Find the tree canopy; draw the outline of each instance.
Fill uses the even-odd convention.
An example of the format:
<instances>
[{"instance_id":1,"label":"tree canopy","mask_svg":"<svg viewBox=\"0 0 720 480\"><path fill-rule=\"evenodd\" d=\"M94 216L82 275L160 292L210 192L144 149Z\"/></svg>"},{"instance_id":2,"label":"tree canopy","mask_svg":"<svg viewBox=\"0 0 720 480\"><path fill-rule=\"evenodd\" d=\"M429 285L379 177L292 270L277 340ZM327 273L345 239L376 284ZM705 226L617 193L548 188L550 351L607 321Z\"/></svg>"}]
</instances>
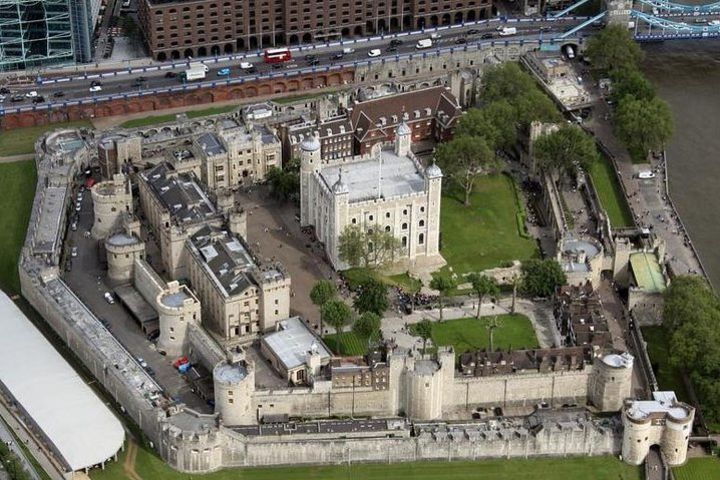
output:
<instances>
[{"instance_id":1,"label":"tree canopy","mask_svg":"<svg viewBox=\"0 0 720 480\"><path fill-rule=\"evenodd\" d=\"M422 355L424 356L426 348L427 341L431 338L433 325L431 321L427 319L424 319L412 326L412 331L423 340L423 344Z\"/></svg>"},{"instance_id":2,"label":"tree canopy","mask_svg":"<svg viewBox=\"0 0 720 480\"><path fill-rule=\"evenodd\" d=\"M594 140L579 127L575 125L563 124L557 131L539 137L534 144L534 155L540 167L547 170L563 173L571 171L577 166L586 169L599 157Z\"/></svg>"},{"instance_id":3,"label":"tree canopy","mask_svg":"<svg viewBox=\"0 0 720 480\"><path fill-rule=\"evenodd\" d=\"M358 225L347 225L339 237L339 258L353 268L378 268L393 262L400 248L400 241L389 232L386 232L382 226L376 225L364 230Z\"/></svg>"},{"instance_id":4,"label":"tree canopy","mask_svg":"<svg viewBox=\"0 0 720 480\"><path fill-rule=\"evenodd\" d=\"M444 300L457 286L457 281L453 277L446 275L435 275L430 282L430 288L439 291L439 310L440 316L439 320L442 321L443 319Z\"/></svg>"},{"instance_id":5,"label":"tree canopy","mask_svg":"<svg viewBox=\"0 0 720 480\"><path fill-rule=\"evenodd\" d=\"M435 153L435 159L445 175L464 191L464 206L471 206L470 198L475 182L479 175L486 173L497 165L495 154L484 137L474 136L460 136L438 146Z\"/></svg>"},{"instance_id":6,"label":"tree canopy","mask_svg":"<svg viewBox=\"0 0 720 480\"><path fill-rule=\"evenodd\" d=\"M713 422L720 420L720 356L720 301L703 278L696 276L679 276L674 278L671 285L664 291L663 324L670 336L670 348L668 354L671 363L689 374L700 400L706 420Z\"/></svg>"},{"instance_id":7,"label":"tree canopy","mask_svg":"<svg viewBox=\"0 0 720 480\"><path fill-rule=\"evenodd\" d=\"M300 187L299 173L300 163L298 159L292 159L281 169L274 167L270 167L266 174L266 181L270 187L273 196L278 199L285 201L297 199L299 197Z\"/></svg>"},{"instance_id":8,"label":"tree canopy","mask_svg":"<svg viewBox=\"0 0 720 480\"><path fill-rule=\"evenodd\" d=\"M594 69L609 72L616 69L636 68L643 57L643 52L640 47L633 39L629 30L621 25L608 25L598 33L589 39L585 52L585 56L590 59L591 64Z\"/></svg>"},{"instance_id":9,"label":"tree canopy","mask_svg":"<svg viewBox=\"0 0 720 480\"><path fill-rule=\"evenodd\" d=\"M613 82L613 95L616 101L620 102L627 96L631 95L640 100L652 100L656 95L655 87L644 76L637 68L625 68L623 69L615 69L611 74L611 78Z\"/></svg>"},{"instance_id":10,"label":"tree canopy","mask_svg":"<svg viewBox=\"0 0 720 480\"><path fill-rule=\"evenodd\" d=\"M550 297L554 293L556 288L566 283L566 276L558 262L553 259L546 259L542 260L536 259L532 259L522 263L522 285L523 291L532 296L541 297Z\"/></svg>"},{"instance_id":11,"label":"tree canopy","mask_svg":"<svg viewBox=\"0 0 720 480\"><path fill-rule=\"evenodd\" d=\"M352 311L349 306L340 300L331 300L322 305L321 312L322 316L325 322L335 328L337 334L341 333L343 327L348 324L352 315Z\"/></svg>"},{"instance_id":12,"label":"tree canopy","mask_svg":"<svg viewBox=\"0 0 720 480\"><path fill-rule=\"evenodd\" d=\"M381 317L373 312L365 312L356 319L353 325L353 330L357 336L367 339L368 343L379 335L381 324Z\"/></svg>"},{"instance_id":13,"label":"tree canopy","mask_svg":"<svg viewBox=\"0 0 720 480\"><path fill-rule=\"evenodd\" d=\"M500 290L496 280L486 275L479 273L471 273L467 278L471 283L473 290L478 297L478 304L476 317L480 319L481 313L481 307L483 299L487 296L493 297L499 294Z\"/></svg>"},{"instance_id":14,"label":"tree canopy","mask_svg":"<svg viewBox=\"0 0 720 480\"><path fill-rule=\"evenodd\" d=\"M360 285L359 290L354 300L353 305L356 311L361 314L371 312L381 316L386 311L389 306L387 286L380 280L373 278L368 278Z\"/></svg>"},{"instance_id":15,"label":"tree canopy","mask_svg":"<svg viewBox=\"0 0 720 480\"><path fill-rule=\"evenodd\" d=\"M330 280L319 280L313 287L310 292L310 299L316 306L320 307L336 296L337 292L335 285Z\"/></svg>"},{"instance_id":16,"label":"tree canopy","mask_svg":"<svg viewBox=\"0 0 720 480\"><path fill-rule=\"evenodd\" d=\"M650 150L661 150L673 135L674 125L671 112L666 102L656 97L649 100L645 99L640 99L627 94L618 105L615 116L615 123L617 135L625 144L633 157L644 162Z\"/></svg>"}]
</instances>

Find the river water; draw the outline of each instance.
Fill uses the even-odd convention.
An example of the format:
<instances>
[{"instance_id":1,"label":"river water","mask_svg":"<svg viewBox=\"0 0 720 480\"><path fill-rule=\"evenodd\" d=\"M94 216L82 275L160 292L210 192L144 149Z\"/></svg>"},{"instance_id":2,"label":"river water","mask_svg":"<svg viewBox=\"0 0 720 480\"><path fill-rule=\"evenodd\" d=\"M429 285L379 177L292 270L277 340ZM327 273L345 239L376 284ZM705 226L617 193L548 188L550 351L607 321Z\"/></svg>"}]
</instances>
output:
<instances>
[{"instance_id":1,"label":"river water","mask_svg":"<svg viewBox=\"0 0 720 480\"><path fill-rule=\"evenodd\" d=\"M714 286L720 289L720 192L720 40L688 41L678 41L644 45L646 56L643 66L644 72L656 87L659 95L670 104L675 122L675 134L667 148L670 191L673 200Z\"/></svg>"}]
</instances>

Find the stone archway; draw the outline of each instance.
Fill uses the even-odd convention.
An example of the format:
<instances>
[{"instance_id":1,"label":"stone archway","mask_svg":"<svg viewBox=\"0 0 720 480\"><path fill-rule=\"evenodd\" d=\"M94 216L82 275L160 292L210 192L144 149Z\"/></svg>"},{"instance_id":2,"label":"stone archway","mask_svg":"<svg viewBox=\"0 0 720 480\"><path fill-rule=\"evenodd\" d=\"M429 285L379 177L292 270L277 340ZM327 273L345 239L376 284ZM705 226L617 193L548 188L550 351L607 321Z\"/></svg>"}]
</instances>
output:
<instances>
[{"instance_id":1,"label":"stone archway","mask_svg":"<svg viewBox=\"0 0 720 480\"><path fill-rule=\"evenodd\" d=\"M183 53L183 57L185 58L189 58L194 57L194 52L191 48L187 48Z\"/></svg>"},{"instance_id":2,"label":"stone archway","mask_svg":"<svg viewBox=\"0 0 720 480\"><path fill-rule=\"evenodd\" d=\"M167 60L167 56L165 52L159 52L157 56L157 60L162 62Z\"/></svg>"},{"instance_id":3,"label":"stone archway","mask_svg":"<svg viewBox=\"0 0 720 480\"><path fill-rule=\"evenodd\" d=\"M177 50L173 50L171 53L171 57L173 60L177 60L181 58L180 52Z\"/></svg>"},{"instance_id":4,"label":"stone archway","mask_svg":"<svg viewBox=\"0 0 720 480\"><path fill-rule=\"evenodd\" d=\"M233 53L234 47L233 45L228 43L224 47L224 53L229 54Z\"/></svg>"},{"instance_id":5,"label":"stone archway","mask_svg":"<svg viewBox=\"0 0 720 480\"><path fill-rule=\"evenodd\" d=\"M198 48L198 57L203 57L207 56L207 48L204 46L202 46Z\"/></svg>"},{"instance_id":6,"label":"stone archway","mask_svg":"<svg viewBox=\"0 0 720 480\"><path fill-rule=\"evenodd\" d=\"M210 53L212 56L216 56L220 54L220 47L217 45L213 45L211 48Z\"/></svg>"},{"instance_id":7,"label":"stone archway","mask_svg":"<svg viewBox=\"0 0 720 480\"><path fill-rule=\"evenodd\" d=\"M460 24L463 23L463 13L461 12L457 12L455 15L454 19L454 23L456 24Z\"/></svg>"}]
</instances>

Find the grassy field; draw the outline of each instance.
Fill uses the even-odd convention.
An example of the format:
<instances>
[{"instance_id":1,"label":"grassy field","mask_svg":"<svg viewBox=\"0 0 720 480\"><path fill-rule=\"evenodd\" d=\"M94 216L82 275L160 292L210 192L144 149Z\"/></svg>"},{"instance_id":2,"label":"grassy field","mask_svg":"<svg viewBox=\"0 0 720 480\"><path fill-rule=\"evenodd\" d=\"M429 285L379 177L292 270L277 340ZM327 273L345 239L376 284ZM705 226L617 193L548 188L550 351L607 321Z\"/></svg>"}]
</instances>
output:
<instances>
[{"instance_id":1,"label":"grassy field","mask_svg":"<svg viewBox=\"0 0 720 480\"><path fill-rule=\"evenodd\" d=\"M75 121L73 122L57 123L53 124L33 127L19 128L4 132L0 132L0 157L5 156L10 156L34 153L34 144L39 136L48 131L60 128L83 127L88 127L92 124L88 121Z\"/></svg>"},{"instance_id":2,"label":"grassy field","mask_svg":"<svg viewBox=\"0 0 720 480\"><path fill-rule=\"evenodd\" d=\"M456 274L463 274L493 268L514 260L523 261L538 255L537 246L534 240L521 237L518 231L516 215L518 211L514 195L512 180L505 175L481 176L477 181L472 197L470 207L465 207L459 197L451 192L443 195L441 211L441 253Z\"/></svg>"},{"instance_id":3,"label":"grassy field","mask_svg":"<svg viewBox=\"0 0 720 480\"><path fill-rule=\"evenodd\" d=\"M418 292L422 286L422 282L418 279L410 277L407 273L394 275L384 275L378 271L362 268L353 268L343 271L342 273L352 290L358 288L360 284L369 279L375 279L381 281L390 287L398 286L409 292Z\"/></svg>"},{"instance_id":4,"label":"grassy field","mask_svg":"<svg viewBox=\"0 0 720 480\"><path fill-rule=\"evenodd\" d=\"M715 480L720 479L720 460L715 457L704 457L702 458L690 458L686 464L681 467L673 468L673 473L676 480Z\"/></svg>"},{"instance_id":5,"label":"grassy field","mask_svg":"<svg viewBox=\"0 0 720 480\"><path fill-rule=\"evenodd\" d=\"M153 454L145 450L139 450L136 458L135 467L137 474L144 480L160 479L165 480L187 480L191 479L214 480L362 480L436 480L440 479L465 480L523 480L531 477L535 480L555 480L559 478L567 478L575 480L641 480L640 468L627 465L613 457L583 457L500 460L496 459L474 462L426 462L387 464L361 464L337 466L324 466L241 469L230 469L205 475L189 475L172 470ZM122 467L125 456L123 452L117 462L111 463L105 471L93 470L90 475L93 480L129 480Z\"/></svg>"},{"instance_id":6,"label":"grassy field","mask_svg":"<svg viewBox=\"0 0 720 480\"><path fill-rule=\"evenodd\" d=\"M342 332L339 336L336 334L326 335L323 339L327 346L334 352L341 355L354 356L364 355L367 351L367 345L366 340L358 336L352 331Z\"/></svg>"},{"instance_id":7,"label":"grassy field","mask_svg":"<svg viewBox=\"0 0 720 480\"><path fill-rule=\"evenodd\" d=\"M279 104L287 104L292 103L298 101L307 100L319 97L326 94L327 92L321 93L316 93L300 95L290 96L274 99L272 101Z\"/></svg>"},{"instance_id":8,"label":"grassy field","mask_svg":"<svg viewBox=\"0 0 720 480\"><path fill-rule=\"evenodd\" d=\"M135 128L153 125L175 121L176 117L176 114L165 114L161 115L139 118L127 121L121 124L120 127L125 128ZM193 110L184 112L188 118L195 118L226 113L234 110L239 107L236 105L227 105L225 106L213 107L201 110Z\"/></svg>"},{"instance_id":9,"label":"grassy field","mask_svg":"<svg viewBox=\"0 0 720 480\"><path fill-rule=\"evenodd\" d=\"M9 294L18 294L20 289L17 268L17 262L22 244L24 240L31 209L36 183L36 170L34 161L19 162L0 164L0 190L3 194L0 198L0 209L3 213L3 227L0 231L0 281L0 288Z\"/></svg>"},{"instance_id":10,"label":"grassy field","mask_svg":"<svg viewBox=\"0 0 720 480\"><path fill-rule=\"evenodd\" d=\"M668 335L663 326L648 326L642 328L643 337L647 343L647 349L659 386L661 390L674 390L679 400L685 401L689 400L688 395L679 370L670 365L667 357L667 353L669 349L669 340Z\"/></svg>"},{"instance_id":11,"label":"grassy field","mask_svg":"<svg viewBox=\"0 0 720 480\"><path fill-rule=\"evenodd\" d=\"M432 340L435 346L453 346L456 353L489 348L489 332L488 327L491 317L483 317L479 320L473 317L433 323ZM506 314L497 316L499 326L494 331L494 349L502 349L534 348L539 346L532 324L526 316L518 314Z\"/></svg>"},{"instance_id":12,"label":"grassy field","mask_svg":"<svg viewBox=\"0 0 720 480\"><path fill-rule=\"evenodd\" d=\"M612 227L617 228L627 227L632 225L632 216L610 161L604 157L591 165L590 172L591 176L601 202L609 217Z\"/></svg>"}]
</instances>

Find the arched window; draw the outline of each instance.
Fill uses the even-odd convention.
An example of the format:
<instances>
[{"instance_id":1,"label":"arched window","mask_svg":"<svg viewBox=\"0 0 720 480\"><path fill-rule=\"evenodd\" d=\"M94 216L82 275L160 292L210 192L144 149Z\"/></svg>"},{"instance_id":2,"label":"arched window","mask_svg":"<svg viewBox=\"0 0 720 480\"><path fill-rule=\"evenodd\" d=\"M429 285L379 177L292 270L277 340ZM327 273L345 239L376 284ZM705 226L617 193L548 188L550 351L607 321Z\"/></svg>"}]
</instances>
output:
<instances>
[{"instance_id":1,"label":"arched window","mask_svg":"<svg viewBox=\"0 0 720 480\"><path fill-rule=\"evenodd\" d=\"M407 247L407 237L405 236L403 236L401 242L403 248Z\"/></svg>"},{"instance_id":2,"label":"arched window","mask_svg":"<svg viewBox=\"0 0 720 480\"><path fill-rule=\"evenodd\" d=\"M391 231L391 227L389 225L385 227L385 232L389 232Z\"/></svg>"},{"instance_id":3,"label":"arched window","mask_svg":"<svg viewBox=\"0 0 720 480\"><path fill-rule=\"evenodd\" d=\"M407 230L408 226L408 224L407 223L403 223L402 226L402 230Z\"/></svg>"},{"instance_id":4,"label":"arched window","mask_svg":"<svg viewBox=\"0 0 720 480\"><path fill-rule=\"evenodd\" d=\"M425 226L425 222L424 220L420 220L419 223L419 227L423 227Z\"/></svg>"},{"instance_id":5,"label":"arched window","mask_svg":"<svg viewBox=\"0 0 720 480\"><path fill-rule=\"evenodd\" d=\"M420 245L424 244L424 234L420 232L418 242Z\"/></svg>"}]
</instances>

